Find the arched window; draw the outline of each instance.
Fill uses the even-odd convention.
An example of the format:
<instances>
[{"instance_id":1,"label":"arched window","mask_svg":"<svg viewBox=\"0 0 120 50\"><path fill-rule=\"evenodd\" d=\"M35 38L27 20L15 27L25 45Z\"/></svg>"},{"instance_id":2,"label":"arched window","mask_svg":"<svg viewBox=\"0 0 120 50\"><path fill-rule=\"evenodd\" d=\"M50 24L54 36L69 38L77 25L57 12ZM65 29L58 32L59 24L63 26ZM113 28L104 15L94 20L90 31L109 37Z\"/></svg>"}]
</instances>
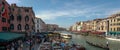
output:
<instances>
[{"instance_id":1,"label":"arched window","mask_svg":"<svg viewBox=\"0 0 120 50\"><path fill-rule=\"evenodd\" d=\"M21 21L22 18L21 15L18 15L17 18L18 21Z\"/></svg>"},{"instance_id":2,"label":"arched window","mask_svg":"<svg viewBox=\"0 0 120 50\"><path fill-rule=\"evenodd\" d=\"M10 24L10 30L14 30L14 24Z\"/></svg>"},{"instance_id":3,"label":"arched window","mask_svg":"<svg viewBox=\"0 0 120 50\"><path fill-rule=\"evenodd\" d=\"M18 24L17 27L18 30L21 30L21 24Z\"/></svg>"},{"instance_id":4,"label":"arched window","mask_svg":"<svg viewBox=\"0 0 120 50\"><path fill-rule=\"evenodd\" d=\"M27 23L25 26L25 30L29 30L29 25Z\"/></svg>"},{"instance_id":5,"label":"arched window","mask_svg":"<svg viewBox=\"0 0 120 50\"><path fill-rule=\"evenodd\" d=\"M29 21L29 16L25 16L25 21Z\"/></svg>"},{"instance_id":6,"label":"arched window","mask_svg":"<svg viewBox=\"0 0 120 50\"><path fill-rule=\"evenodd\" d=\"M12 15L10 15L10 20L14 20L14 16Z\"/></svg>"}]
</instances>

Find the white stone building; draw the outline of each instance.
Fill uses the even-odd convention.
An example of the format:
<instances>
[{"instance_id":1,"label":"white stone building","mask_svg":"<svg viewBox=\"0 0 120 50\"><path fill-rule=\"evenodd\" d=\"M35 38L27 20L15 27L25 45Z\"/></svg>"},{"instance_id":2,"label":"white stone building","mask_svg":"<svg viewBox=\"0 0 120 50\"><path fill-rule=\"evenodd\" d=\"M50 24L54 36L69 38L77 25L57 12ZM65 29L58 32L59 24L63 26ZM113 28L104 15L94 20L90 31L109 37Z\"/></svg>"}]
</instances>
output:
<instances>
[{"instance_id":1,"label":"white stone building","mask_svg":"<svg viewBox=\"0 0 120 50\"><path fill-rule=\"evenodd\" d=\"M35 18L35 32L44 32L46 27L46 25L44 21L40 18Z\"/></svg>"}]
</instances>

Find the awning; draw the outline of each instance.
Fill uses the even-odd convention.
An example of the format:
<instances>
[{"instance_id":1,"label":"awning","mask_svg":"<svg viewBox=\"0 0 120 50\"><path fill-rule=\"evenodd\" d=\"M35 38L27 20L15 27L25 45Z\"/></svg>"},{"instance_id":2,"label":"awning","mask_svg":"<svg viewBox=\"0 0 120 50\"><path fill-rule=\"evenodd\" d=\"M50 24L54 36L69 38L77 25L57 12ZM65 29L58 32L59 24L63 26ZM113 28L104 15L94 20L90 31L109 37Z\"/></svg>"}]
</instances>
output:
<instances>
[{"instance_id":1,"label":"awning","mask_svg":"<svg viewBox=\"0 0 120 50\"><path fill-rule=\"evenodd\" d=\"M116 32L117 35L120 35L120 32Z\"/></svg>"},{"instance_id":2,"label":"awning","mask_svg":"<svg viewBox=\"0 0 120 50\"><path fill-rule=\"evenodd\" d=\"M100 35L105 34L105 32L95 31L90 32L93 34L99 34Z\"/></svg>"},{"instance_id":3,"label":"awning","mask_svg":"<svg viewBox=\"0 0 120 50\"><path fill-rule=\"evenodd\" d=\"M8 32L0 32L0 42L5 42L12 41L13 40L21 37L25 35L23 34L14 33Z\"/></svg>"},{"instance_id":4,"label":"awning","mask_svg":"<svg viewBox=\"0 0 120 50\"><path fill-rule=\"evenodd\" d=\"M110 35L120 35L120 32L109 32Z\"/></svg>"}]
</instances>

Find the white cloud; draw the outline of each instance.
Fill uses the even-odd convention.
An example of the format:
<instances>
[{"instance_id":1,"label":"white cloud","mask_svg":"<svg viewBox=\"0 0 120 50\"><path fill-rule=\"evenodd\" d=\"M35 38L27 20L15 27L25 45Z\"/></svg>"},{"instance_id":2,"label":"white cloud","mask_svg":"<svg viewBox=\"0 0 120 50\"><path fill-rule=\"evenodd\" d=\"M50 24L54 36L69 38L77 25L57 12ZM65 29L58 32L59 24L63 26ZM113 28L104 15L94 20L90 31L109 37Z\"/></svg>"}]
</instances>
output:
<instances>
[{"instance_id":1,"label":"white cloud","mask_svg":"<svg viewBox=\"0 0 120 50\"><path fill-rule=\"evenodd\" d=\"M59 17L64 17L62 16L67 17L91 17L91 15L100 15L95 13L96 14L92 14L92 13L98 11L95 9L99 7L92 7L90 8L81 9L77 9L63 10L53 10L45 11L41 12L43 11L38 12L36 16L41 18L45 20L49 20L58 18Z\"/></svg>"},{"instance_id":2,"label":"white cloud","mask_svg":"<svg viewBox=\"0 0 120 50\"><path fill-rule=\"evenodd\" d=\"M46 20L50 20L48 19L52 20L50 19L56 19L58 17L63 17L61 16L68 17L78 17L76 16L81 14L81 15L86 12L79 10L72 10L64 11L66 10L63 11L45 11L41 13L40 13L37 15L36 16Z\"/></svg>"},{"instance_id":3,"label":"white cloud","mask_svg":"<svg viewBox=\"0 0 120 50\"><path fill-rule=\"evenodd\" d=\"M48 11L41 11L37 13L36 16L41 18L45 20L51 20L51 19L55 19L59 17L87 17L87 18L93 17L94 16L94 17L103 17L103 16L105 17L112 13L111 12L115 11L117 9L118 10L119 8L115 8L114 10L113 8L109 8L109 9L104 8L105 6L108 6L109 4L107 4L105 3L105 4L104 3L100 5L96 5L96 6L89 6L89 5L84 5L79 2L77 0L74 2L73 3L66 3L65 6L63 6L63 8L61 8L62 10L48 10ZM81 6L81 7L77 7L77 6ZM75 6L76 6L76 7ZM75 8L74 8L75 7ZM77 8L76 8L77 7Z\"/></svg>"},{"instance_id":4,"label":"white cloud","mask_svg":"<svg viewBox=\"0 0 120 50\"><path fill-rule=\"evenodd\" d=\"M20 3L20 0L6 0L9 4L16 3Z\"/></svg>"}]
</instances>

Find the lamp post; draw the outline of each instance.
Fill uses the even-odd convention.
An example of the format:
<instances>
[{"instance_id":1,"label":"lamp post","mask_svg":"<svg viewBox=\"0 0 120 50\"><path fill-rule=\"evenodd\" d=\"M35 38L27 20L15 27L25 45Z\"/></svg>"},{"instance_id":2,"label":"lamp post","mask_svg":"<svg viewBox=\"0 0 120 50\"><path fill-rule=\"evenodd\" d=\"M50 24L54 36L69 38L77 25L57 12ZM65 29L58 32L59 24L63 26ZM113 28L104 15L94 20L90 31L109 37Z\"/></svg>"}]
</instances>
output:
<instances>
[{"instance_id":1,"label":"lamp post","mask_svg":"<svg viewBox=\"0 0 120 50\"><path fill-rule=\"evenodd\" d=\"M109 31L109 20L107 20L106 24L107 22L107 26L106 37L108 35Z\"/></svg>"}]
</instances>

